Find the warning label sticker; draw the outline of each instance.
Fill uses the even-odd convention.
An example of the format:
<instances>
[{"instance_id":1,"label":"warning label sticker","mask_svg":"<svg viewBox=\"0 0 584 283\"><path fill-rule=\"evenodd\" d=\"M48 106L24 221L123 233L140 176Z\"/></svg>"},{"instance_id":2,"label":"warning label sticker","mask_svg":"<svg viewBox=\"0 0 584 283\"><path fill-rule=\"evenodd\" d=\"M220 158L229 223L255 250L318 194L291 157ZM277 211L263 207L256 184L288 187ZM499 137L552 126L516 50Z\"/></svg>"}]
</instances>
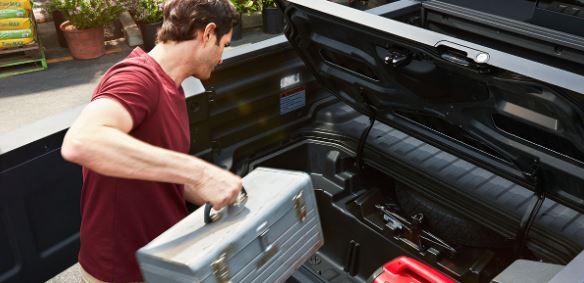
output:
<instances>
[{"instance_id":1,"label":"warning label sticker","mask_svg":"<svg viewBox=\"0 0 584 283\"><path fill-rule=\"evenodd\" d=\"M299 88L280 94L280 116L285 114L301 108L305 106L306 102L305 88Z\"/></svg>"}]
</instances>

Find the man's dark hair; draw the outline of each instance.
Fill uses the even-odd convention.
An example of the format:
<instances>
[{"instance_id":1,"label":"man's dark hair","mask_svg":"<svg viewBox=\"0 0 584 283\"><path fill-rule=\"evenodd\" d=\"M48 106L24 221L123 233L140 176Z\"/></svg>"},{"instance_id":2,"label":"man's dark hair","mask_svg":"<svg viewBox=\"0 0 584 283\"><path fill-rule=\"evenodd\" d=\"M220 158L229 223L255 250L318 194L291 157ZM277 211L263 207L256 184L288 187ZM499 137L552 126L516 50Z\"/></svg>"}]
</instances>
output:
<instances>
[{"instance_id":1,"label":"man's dark hair","mask_svg":"<svg viewBox=\"0 0 584 283\"><path fill-rule=\"evenodd\" d=\"M157 35L158 41L163 42L172 41L179 42L193 39L197 31L202 31L210 23L216 23L215 33L217 38L216 44L219 44L220 39L231 30L233 26L237 24L239 20L239 15L229 0L170 0L165 2L163 9L163 24Z\"/></svg>"}]
</instances>

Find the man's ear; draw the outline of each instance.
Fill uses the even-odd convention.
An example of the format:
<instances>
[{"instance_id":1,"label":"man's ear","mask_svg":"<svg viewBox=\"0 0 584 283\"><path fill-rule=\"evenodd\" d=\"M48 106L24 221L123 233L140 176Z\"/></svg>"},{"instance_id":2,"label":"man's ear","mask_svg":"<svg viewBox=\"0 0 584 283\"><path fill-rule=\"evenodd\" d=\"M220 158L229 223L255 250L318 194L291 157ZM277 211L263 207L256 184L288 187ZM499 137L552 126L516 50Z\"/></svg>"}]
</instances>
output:
<instances>
[{"instance_id":1,"label":"man's ear","mask_svg":"<svg viewBox=\"0 0 584 283\"><path fill-rule=\"evenodd\" d=\"M216 37L216 24L211 22L205 26L205 28L203 32L203 42L204 46L209 43L213 43L214 45L214 39L212 38Z\"/></svg>"}]
</instances>

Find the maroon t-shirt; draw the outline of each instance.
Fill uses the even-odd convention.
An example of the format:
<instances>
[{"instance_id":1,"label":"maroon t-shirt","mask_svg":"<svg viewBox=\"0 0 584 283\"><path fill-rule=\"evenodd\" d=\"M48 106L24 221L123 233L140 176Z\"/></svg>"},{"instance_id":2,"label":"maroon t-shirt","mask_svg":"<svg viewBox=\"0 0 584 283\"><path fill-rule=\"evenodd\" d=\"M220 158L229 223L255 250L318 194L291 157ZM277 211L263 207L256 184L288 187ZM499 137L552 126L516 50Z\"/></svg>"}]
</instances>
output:
<instances>
[{"instance_id":1,"label":"maroon t-shirt","mask_svg":"<svg viewBox=\"0 0 584 283\"><path fill-rule=\"evenodd\" d=\"M135 255L136 251L187 215L182 185L167 183L126 179L104 176L83 168L83 186L81 196L81 210L82 218L80 234L81 242L79 261L85 270L98 279L109 282L143 281ZM149 144L184 153L188 152L190 141L188 118L184 93L164 71L156 61L137 47L126 59L112 67L103 77L94 92L92 99L113 99L121 103L130 114L133 120L133 126L130 135Z\"/></svg>"}]
</instances>

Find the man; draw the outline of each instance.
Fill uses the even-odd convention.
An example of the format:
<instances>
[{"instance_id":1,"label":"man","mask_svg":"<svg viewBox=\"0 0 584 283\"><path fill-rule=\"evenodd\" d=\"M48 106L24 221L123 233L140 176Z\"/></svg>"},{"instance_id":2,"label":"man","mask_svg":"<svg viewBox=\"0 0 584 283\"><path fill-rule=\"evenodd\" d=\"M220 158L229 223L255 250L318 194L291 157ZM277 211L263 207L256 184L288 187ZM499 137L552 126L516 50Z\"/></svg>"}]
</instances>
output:
<instances>
[{"instance_id":1,"label":"man","mask_svg":"<svg viewBox=\"0 0 584 283\"><path fill-rule=\"evenodd\" d=\"M66 134L61 152L65 159L83 166L83 185L81 199L82 220L80 233L81 241L79 260L85 280L91 282L130 282L143 281L134 252L187 215L185 200L198 204L210 202L216 210L233 203L241 190L241 179L236 175L187 154L190 145L188 117L181 83L189 76L207 80L215 66L220 63L224 47L230 45L232 26L236 23L237 15L229 0L169 0L164 5L164 22L158 34L158 43L149 54L137 48L125 59L108 70L94 91L91 103L85 108Z\"/></svg>"}]
</instances>

